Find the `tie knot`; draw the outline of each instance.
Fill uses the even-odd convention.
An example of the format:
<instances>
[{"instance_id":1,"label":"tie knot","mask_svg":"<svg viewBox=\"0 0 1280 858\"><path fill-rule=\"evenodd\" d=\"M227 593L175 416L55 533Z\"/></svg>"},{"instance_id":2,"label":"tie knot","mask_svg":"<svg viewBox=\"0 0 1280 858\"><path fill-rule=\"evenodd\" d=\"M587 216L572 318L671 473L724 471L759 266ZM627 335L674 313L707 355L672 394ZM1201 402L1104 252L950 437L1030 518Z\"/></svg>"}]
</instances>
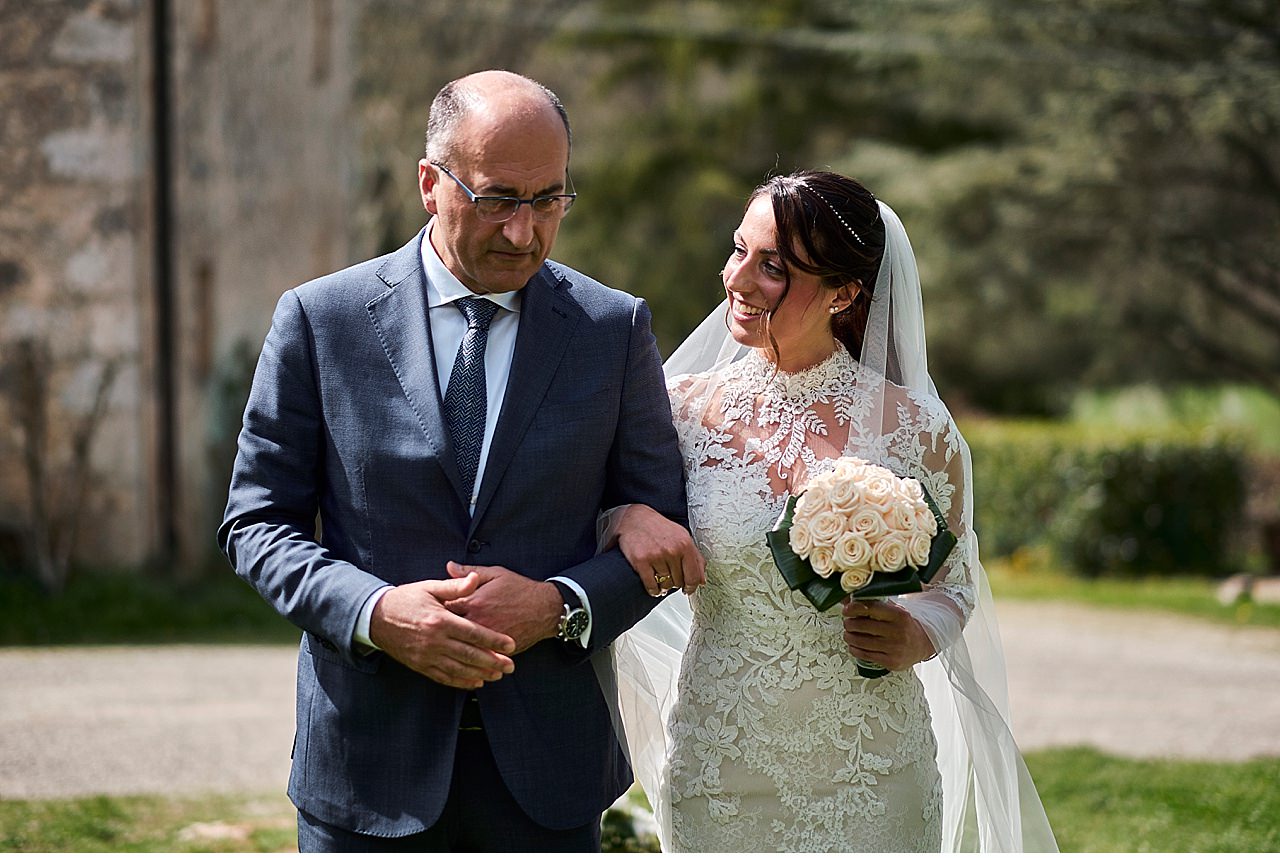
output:
<instances>
[{"instance_id":1,"label":"tie knot","mask_svg":"<svg viewBox=\"0 0 1280 858\"><path fill-rule=\"evenodd\" d=\"M476 297L459 298L455 303L468 321L468 328L478 328L482 330L487 330L495 314L499 308L495 303L487 299Z\"/></svg>"}]
</instances>

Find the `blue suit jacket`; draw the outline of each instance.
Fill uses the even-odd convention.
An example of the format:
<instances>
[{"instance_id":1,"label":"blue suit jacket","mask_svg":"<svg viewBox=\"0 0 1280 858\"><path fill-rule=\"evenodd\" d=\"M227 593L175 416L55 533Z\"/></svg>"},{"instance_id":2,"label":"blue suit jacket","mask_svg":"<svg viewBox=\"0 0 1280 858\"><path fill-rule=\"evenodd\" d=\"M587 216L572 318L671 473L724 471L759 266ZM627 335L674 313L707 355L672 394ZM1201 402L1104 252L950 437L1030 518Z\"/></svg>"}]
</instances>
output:
<instances>
[{"instance_id":1,"label":"blue suit jacket","mask_svg":"<svg viewBox=\"0 0 1280 858\"><path fill-rule=\"evenodd\" d=\"M388 837L423 831L437 820L447 798L463 693L428 680L380 653L364 656L353 651L351 638L359 608L378 587L446 576L445 561L504 566L538 580L562 573L582 583L593 610L592 648L605 645L645 614L654 603L617 550L595 557L597 511L622 502L643 502L682 522L686 514L681 466L659 359L645 303L549 261L525 287L510 377L473 517L469 516L442 410L430 338L420 234L400 250L292 289L280 299L254 376L219 542L234 569L303 632L297 678L297 727L289 792L297 807L340 828ZM494 756L508 789L532 818L550 829L577 827L592 820L632 783L587 651L549 639L516 656L514 673L479 690L480 708Z\"/></svg>"}]
</instances>

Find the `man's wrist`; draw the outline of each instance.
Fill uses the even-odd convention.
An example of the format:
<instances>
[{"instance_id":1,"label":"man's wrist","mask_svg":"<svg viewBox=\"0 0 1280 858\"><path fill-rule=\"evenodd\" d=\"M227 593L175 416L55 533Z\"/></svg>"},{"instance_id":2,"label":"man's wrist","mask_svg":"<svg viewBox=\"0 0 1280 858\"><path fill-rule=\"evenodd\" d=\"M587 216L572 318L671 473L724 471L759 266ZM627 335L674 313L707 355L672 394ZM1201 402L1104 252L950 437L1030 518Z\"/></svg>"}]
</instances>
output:
<instances>
[{"instance_id":1,"label":"man's wrist","mask_svg":"<svg viewBox=\"0 0 1280 858\"><path fill-rule=\"evenodd\" d=\"M584 648L588 647L593 623L590 602L584 589L579 583L565 576L553 576L546 581L555 586L561 605L561 610L557 617L555 636L567 642L575 643ZM567 637L562 634L562 630L567 630Z\"/></svg>"},{"instance_id":2,"label":"man's wrist","mask_svg":"<svg viewBox=\"0 0 1280 858\"><path fill-rule=\"evenodd\" d=\"M367 598L358 614L352 638L355 649L362 654L381 650L372 640L372 618L377 605L383 596L393 588L390 584L377 590Z\"/></svg>"}]
</instances>

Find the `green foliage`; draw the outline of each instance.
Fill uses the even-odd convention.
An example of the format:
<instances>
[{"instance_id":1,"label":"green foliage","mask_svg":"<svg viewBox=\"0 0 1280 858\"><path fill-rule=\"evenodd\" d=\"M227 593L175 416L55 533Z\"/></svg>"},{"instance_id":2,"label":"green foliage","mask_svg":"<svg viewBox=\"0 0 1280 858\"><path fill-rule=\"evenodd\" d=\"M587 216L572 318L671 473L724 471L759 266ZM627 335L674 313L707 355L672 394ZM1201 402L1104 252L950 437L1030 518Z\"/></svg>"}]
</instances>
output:
<instances>
[{"instance_id":1,"label":"green foliage","mask_svg":"<svg viewBox=\"0 0 1280 858\"><path fill-rule=\"evenodd\" d=\"M1280 398L1258 388L1229 385L1201 388L1184 387L1162 390L1149 384L1117 389L1089 391L1073 397L1069 418L1074 422L1100 428L1128 430L1173 427L1224 432L1241 439L1252 453L1260 457L1280 456Z\"/></svg>"},{"instance_id":2,"label":"green foliage","mask_svg":"<svg viewBox=\"0 0 1280 858\"><path fill-rule=\"evenodd\" d=\"M1111 573L1221 573L1233 569L1233 548L1242 528L1246 468L1243 449L1235 441L1193 431L1170 429L1141 432L1104 431L1063 424L1002 424L978 421L965 427L974 459L975 523L984 550L992 556L1008 556L1021 549L1043 545L1079 574L1090 576Z\"/></svg>"},{"instance_id":3,"label":"green foliage","mask_svg":"<svg viewBox=\"0 0 1280 858\"><path fill-rule=\"evenodd\" d=\"M1091 750L1074 748L1039 751L1025 757L1063 852L1273 852L1280 849L1280 792L1274 788L1280 773L1280 759L1262 759L1239 763L1122 759Z\"/></svg>"},{"instance_id":4,"label":"green foliage","mask_svg":"<svg viewBox=\"0 0 1280 858\"><path fill-rule=\"evenodd\" d=\"M1059 513L1057 541L1070 563L1081 572L1225 572L1233 567L1229 550L1242 524L1244 489L1243 460L1239 449L1218 444L1164 443L1155 440L1087 453L1066 483L1071 500Z\"/></svg>"},{"instance_id":5,"label":"green foliage","mask_svg":"<svg viewBox=\"0 0 1280 858\"><path fill-rule=\"evenodd\" d=\"M189 642L295 642L300 632L280 617L252 589L229 572L188 584L135 572L81 574L73 577L63 593L55 597L47 595L29 579L0 575L0 646L63 644L168 643Z\"/></svg>"},{"instance_id":6,"label":"green foliage","mask_svg":"<svg viewBox=\"0 0 1280 858\"><path fill-rule=\"evenodd\" d=\"M405 241L425 218L412 181L430 95L448 78L485 67L509 67L543 80L562 96L576 126L572 173L581 198L561 231L554 256L652 303L660 347L668 353L719 299L718 276L747 194L769 173L826 166L858 177L903 216L921 264L933 374L947 394L997 413L1061 415L1077 388L1150 381L1161 384L1246 379L1275 389L1280 349L1280 170L1274 141L1280 133L1280 43L1268 3L1253 0L1193 0L1172 5L1154 0L975 0L969 3L879 3L862 0L488 0L378 0L363 7L357 37L361 185L366 190L363 250L389 250Z\"/></svg>"}]
</instances>

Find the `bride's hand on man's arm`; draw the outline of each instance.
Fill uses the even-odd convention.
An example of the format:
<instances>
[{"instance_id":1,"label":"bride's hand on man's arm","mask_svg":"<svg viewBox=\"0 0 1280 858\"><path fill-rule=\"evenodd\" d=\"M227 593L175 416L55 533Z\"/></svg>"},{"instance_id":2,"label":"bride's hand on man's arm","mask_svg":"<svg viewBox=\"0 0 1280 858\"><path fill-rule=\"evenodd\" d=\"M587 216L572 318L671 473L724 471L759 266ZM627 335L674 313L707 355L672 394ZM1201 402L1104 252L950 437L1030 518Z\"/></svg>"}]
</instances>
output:
<instances>
[{"instance_id":1,"label":"bride's hand on man's arm","mask_svg":"<svg viewBox=\"0 0 1280 858\"><path fill-rule=\"evenodd\" d=\"M873 600L845 599L842 610L845 642L852 656L879 664L892 671L905 670L936 655L936 651L922 625L907 609L891 600L877 599Z\"/></svg>"},{"instance_id":2,"label":"bride's hand on man's arm","mask_svg":"<svg viewBox=\"0 0 1280 858\"><path fill-rule=\"evenodd\" d=\"M608 532L616 538L608 540L616 544L640 578L647 592L656 597L669 590L682 589L689 594L705 582L705 561L696 547L688 530L644 504L631 504L611 511Z\"/></svg>"}]
</instances>

